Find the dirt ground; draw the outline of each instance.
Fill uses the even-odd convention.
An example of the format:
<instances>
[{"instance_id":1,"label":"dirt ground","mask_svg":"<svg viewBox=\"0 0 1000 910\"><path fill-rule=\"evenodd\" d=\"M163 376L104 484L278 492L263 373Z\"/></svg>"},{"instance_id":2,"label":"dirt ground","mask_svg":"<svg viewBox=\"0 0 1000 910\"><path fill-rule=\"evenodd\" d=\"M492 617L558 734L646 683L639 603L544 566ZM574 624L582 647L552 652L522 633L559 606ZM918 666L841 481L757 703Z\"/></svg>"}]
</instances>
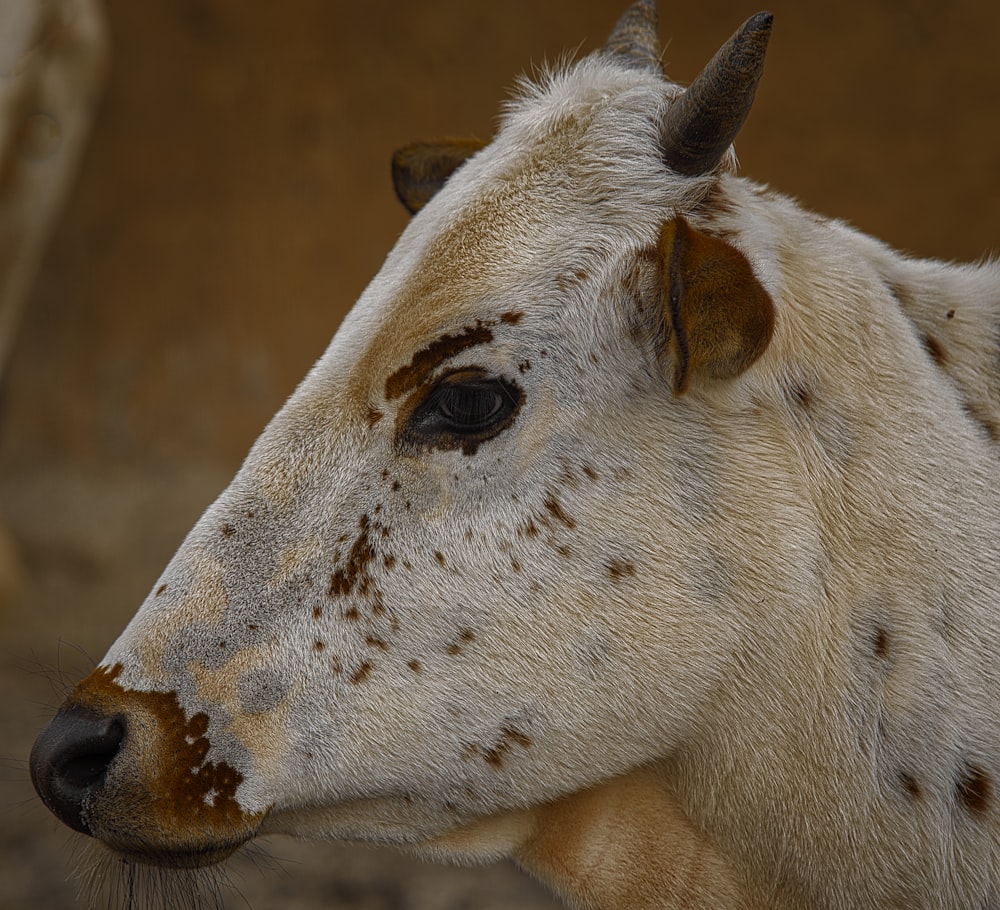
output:
<instances>
[{"instance_id":1,"label":"dirt ground","mask_svg":"<svg viewBox=\"0 0 1000 910\"><path fill-rule=\"evenodd\" d=\"M391 192L387 164L392 149L414 138L492 134L498 105L518 73L574 47L585 53L600 44L625 0L508 0L504 5L435 0L414 3L287 0L279 4L221 0L108 0L114 55L111 81L76 187L29 303L2 393L0 416L0 519L21 569L21 586L0 607L0 910L75 908L77 841L43 810L28 785L25 756L63 689L101 656L143 597L189 526L229 479L255 436L323 349L341 317L376 270L407 219ZM999 4L921 0L846 0L834 6L777 0L774 38L757 104L738 145L743 171L915 254L973 260L997 248L1000 220ZM555 906L539 887L507 865L473 870L438 868L374 850L283 841L270 845L283 867L258 869L239 859L232 874L254 908L539 908ZM745 0L715 0L661 8L668 73L688 82L730 31L757 8ZM248 905L234 892L226 906Z\"/></svg>"}]
</instances>

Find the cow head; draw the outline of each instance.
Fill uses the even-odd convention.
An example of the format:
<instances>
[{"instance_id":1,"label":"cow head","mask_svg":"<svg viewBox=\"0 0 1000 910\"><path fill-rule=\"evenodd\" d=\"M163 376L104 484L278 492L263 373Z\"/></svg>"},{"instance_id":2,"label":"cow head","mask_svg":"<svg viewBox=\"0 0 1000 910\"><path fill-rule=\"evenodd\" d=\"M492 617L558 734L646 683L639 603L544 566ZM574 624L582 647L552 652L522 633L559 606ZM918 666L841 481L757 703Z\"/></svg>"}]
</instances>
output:
<instances>
[{"instance_id":1,"label":"cow head","mask_svg":"<svg viewBox=\"0 0 1000 910\"><path fill-rule=\"evenodd\" d=\"M734 549L747 515L718 509L723 463L750 456L720 449L716 426L768 345L774 322L771 293L742 251L699 227L699 213L732 163L730 145L752 102L770 26L767 14L749 20L687 91L665 81L659 67L652 2L628 10L602 51L523 88L488 147L452 143L409 147L395 159L396 190L416 215L316 366L260 437L234 480L194 527L128 627L38 740L32 758L33 780L46 803L64 822L138 861L177 867L213 863L260 833L279 832L403 845L459 857L508 853L530 824L532 809L658 760L693 735L725 665L734 628L729 609L740 557Z\"/></svg>"}]
</instances>

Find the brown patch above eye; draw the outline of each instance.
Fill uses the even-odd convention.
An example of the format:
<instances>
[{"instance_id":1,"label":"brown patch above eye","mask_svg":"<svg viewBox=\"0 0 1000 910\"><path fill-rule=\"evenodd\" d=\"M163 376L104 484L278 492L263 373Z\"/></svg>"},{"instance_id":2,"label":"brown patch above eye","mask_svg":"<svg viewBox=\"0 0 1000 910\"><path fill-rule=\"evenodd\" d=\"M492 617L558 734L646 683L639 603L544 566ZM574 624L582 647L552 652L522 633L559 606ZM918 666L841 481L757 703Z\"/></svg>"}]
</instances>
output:
<instances>
[{"instance_id":1,"label":"brown patch above eye","mask_svg":"<svg viewBox=\"0 0 1000 910\"><path fill-rule=\"evenodd\" d=\"M466 327L463 331L455 335L444 334L413 355L409 364L397 370L386 379L385 394L388 400L393 400L420 385L441 364L464 350L493 341L493 334L488 325L478 319L475 326Z\"/></svg>"}]
</instances>

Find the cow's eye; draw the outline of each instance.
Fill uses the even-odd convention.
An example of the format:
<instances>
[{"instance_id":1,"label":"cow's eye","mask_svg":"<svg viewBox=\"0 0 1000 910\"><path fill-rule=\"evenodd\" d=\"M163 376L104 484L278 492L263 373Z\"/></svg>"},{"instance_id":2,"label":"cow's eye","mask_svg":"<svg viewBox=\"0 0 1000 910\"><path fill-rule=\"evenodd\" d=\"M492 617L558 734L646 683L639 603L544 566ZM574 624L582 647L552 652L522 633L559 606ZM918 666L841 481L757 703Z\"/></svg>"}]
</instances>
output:
<instances>
[{"instance_id":1,"label":"cow's eye","mask_svg":"<svg viewBox=\"0 0 1000 910\"><path fill-rule=\"evenodd\" d=\"M409 442L428 444L436 447L474 449L478 444L496 435L511 425L523 399L523 393L513 382L476 370L445 375L427 394L410 416L406 436Z\"/></svg>"}]
</instances>

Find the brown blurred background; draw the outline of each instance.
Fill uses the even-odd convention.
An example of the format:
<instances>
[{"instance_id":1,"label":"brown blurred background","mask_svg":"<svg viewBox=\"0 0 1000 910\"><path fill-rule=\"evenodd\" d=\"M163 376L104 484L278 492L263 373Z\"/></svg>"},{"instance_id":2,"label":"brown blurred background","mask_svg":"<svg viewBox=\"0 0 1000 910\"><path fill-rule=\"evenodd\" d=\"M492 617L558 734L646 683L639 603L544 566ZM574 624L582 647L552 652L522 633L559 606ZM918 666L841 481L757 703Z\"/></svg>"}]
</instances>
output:
<instances>
[{"instance_id":1,"label":"brown blurred background","mask_svg":"<svg viewBox=\"0 0 1000 910\"><path fill-rule=\"evenodd\" d=\"M0 606L0 909L74 907L74 841L31 796L24 758L58 698L62 679L69 683L104 653L193 521L227 482L256 435L324 348L341 318L375 272L407 219L391 190L387 166L392 149L412 139L471 135L487 139L515 75L568 49L594 50L624 7L624 0L508 0L504 3L301 0L107 0L113 54L110 82L73 192L32 292L0 394L0 512L21 566L21 587ZM774 37L757 103L738 145L743 172L914 254L973 260L997 248L1000 219L999 5L992 1L844 0L836 5L776 0ZM270 847L286 870L258 872L238 859L235 876L253 907L484 908L552 906L538 888L506 866L466 871L425 866L377 851L281 841ZM668 74L687 83L733 29L758 8L755 0L704 0L660 6Z\"/></svg>"}]
</instances>

